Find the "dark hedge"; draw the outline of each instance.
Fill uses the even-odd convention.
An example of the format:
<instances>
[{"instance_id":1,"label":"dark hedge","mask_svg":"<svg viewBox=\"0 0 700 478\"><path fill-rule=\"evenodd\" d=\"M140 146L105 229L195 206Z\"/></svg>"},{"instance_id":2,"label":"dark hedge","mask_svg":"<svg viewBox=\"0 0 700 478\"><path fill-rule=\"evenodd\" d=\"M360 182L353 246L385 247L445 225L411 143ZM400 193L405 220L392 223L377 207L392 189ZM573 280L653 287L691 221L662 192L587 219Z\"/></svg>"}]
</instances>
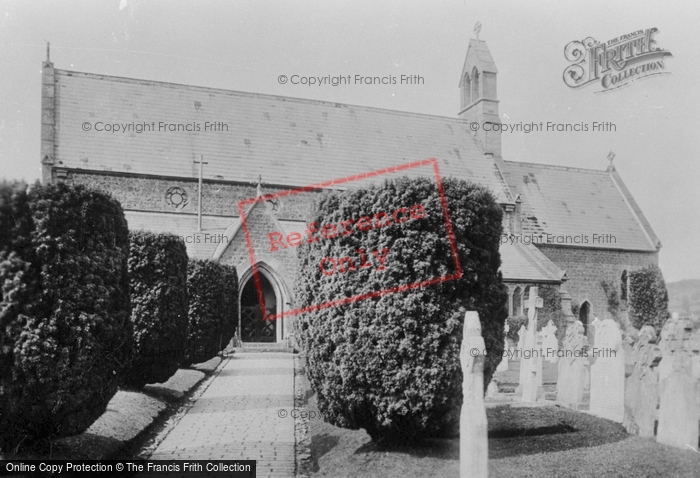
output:
<instances>
[{"instance_id":1,"label":"dark hedge","mask_svg":"<svg viewBox=\"0 0 700 478\"><path fill-rule=\"evenodd\" d=\"M664 323L670 316L668 309L668 295L664 279L660 267L651 265L636 271L632 271L629 275L629 288L630 292L629 303L629 315L631 323L635 328L640 329L645 325L650 325L659 333Z\"/></svg>"},{"instance_id":2,"label":"dark hedge","mask_svg":"<svg viewBox=\"0 0 700 478\"><path fill-rule=\"evenodd\" d=\"M224 265L208 260L190 259L188 265L187 285L189 298L188 327L188 342L185 356L184 365L189 365L206 361L216 356L226 345L224 341L224 335L230 333L230 303L231 285L230 274ZM237 291L233 294L237 297Z\"/></svg>"},{"instance_id":3,"label":"dark hedge","mask_svg":"<svg viewBox=\"0 0 700 478\"><path fill-rule=\"evenodd\" d=\"M239 319L238 296L238 275L235 267L230 265L222 265L223 268L226 291L224 296L225 300L225 309L226 313L222 333L222 342L224 349L235 335L237 328Z\"/></svg>"},{"instance_id":4,"label":"dark hedge","mask_svg":"<svg viewBox=\"0 0 700 478\"><path fill-rule=\"evenodd\" d=\"M306 358L306 369L324 419L337 426L353 429L364 428L374 440L410 441L423 434L440 433L453 426L461 404L462 377L459 358L465 310L478 310L488 354L484 380L488 383L502 355L504 341L503 328L507 313L507 294L499 272L500 260L497 241L491 239L502 234L502 211L489 191L483 187L454 179L445 179L443 184L463 272L460 279L304 313L296 318L295 331ZM426 217L309 243L305 240L299 248L299 274L295 286L296 305L303 308L339 299L445 276L456 272L436 184L431 180L399 178L377 186L323 195L310 222L320 226L353 219L355 226L360 216L387 213L391 218L397 209L422 203ZM350 257L359 264L353 270L346 261L345 273L323 274L320 261L329 258ZM362 247L373 267L361 268L358 251ZM386 260L382 271L379 259L369 252L374 250ZM324 268L328 271L330 264L326 260ZM388 219L380 215L382 224Z\"/></svg>"},{"instance_id":5,"label":"dark hedge","mask_svg":"<svg viewBox=\"0 0 700 478\"><path fill-rule=\"evenodd\" d=\"M118 202L105 194L82 187L63 184L36 186L27 193L25 184L5 184L0 185L0 283L2 287L2 302L0 306L0 330L2 337L0 361L0 443L6 448L33 441L76 434L84 430L104 412L122 377L123 365L128 362L131 354L127 265L128 249L128 232L122 209Z\"/></svg>"},{"instance_id":6,"label":"dark hedge","mask_svg":"<svg viewBox=\"0 0 700 478\"><path fill-rule=\"evenodd\" d=\"M140 388L149 383L158 383L167 381L177 370L183 359L187 342L188 312L187 287L187 275L188 257L184 241L178 236L171 234L157 234L145 231L135 231L130 233L130 253L128 262L131 302L131 320L133 328L134 356L124 380L129 387Z\"/></svg>"}]
</instances>

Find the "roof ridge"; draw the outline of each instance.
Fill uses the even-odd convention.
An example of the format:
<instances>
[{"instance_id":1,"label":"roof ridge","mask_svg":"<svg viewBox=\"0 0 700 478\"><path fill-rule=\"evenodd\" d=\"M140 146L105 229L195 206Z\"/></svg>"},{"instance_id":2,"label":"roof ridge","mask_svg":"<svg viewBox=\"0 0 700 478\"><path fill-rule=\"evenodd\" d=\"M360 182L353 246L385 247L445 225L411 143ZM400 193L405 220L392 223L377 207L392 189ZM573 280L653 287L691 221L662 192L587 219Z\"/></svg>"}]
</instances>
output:
<instances>
[{"instance_id":1,"label":"roof ridge","mask_svg":"<svg viewBox=\"0 0 700 478\"><path fill-rule=\"evenodd\" d=\"M433 119L448 120L458 124L469 124L467 120L457 117L446 116L398 110L330 101L309 99L290 96L276 95L235 90L170 82L126 77L93 73L59 69L54 69L55 73L60 74L70 74L66 76L79 75L99 79L116 80L122 82L129 82L137 84L155 84L172 87L183 87L194 90L199 90L214 91L238 96L242 96L263 98L289 100L300 103L315 104L319 104L338 107L338 105L346 107L355 108L389 114L397 114L415 117L423 117L427 119Z\"/></svg>"},{"instance_id":2,"label":"roof ridge","mask_svg":"<svg viewBox=\"0 0 700 478\"><path fill-rule=\"evenodd\" d=\"M607 170L599 170L587 168L573 167L569 166L551 165L542 163L526 162L520 161L504 160L505 163L510 164L514 164L536 166L542 166L551 169L567 171L573 171L589 173L607 173Z\"/></svg>"}]
</instances>

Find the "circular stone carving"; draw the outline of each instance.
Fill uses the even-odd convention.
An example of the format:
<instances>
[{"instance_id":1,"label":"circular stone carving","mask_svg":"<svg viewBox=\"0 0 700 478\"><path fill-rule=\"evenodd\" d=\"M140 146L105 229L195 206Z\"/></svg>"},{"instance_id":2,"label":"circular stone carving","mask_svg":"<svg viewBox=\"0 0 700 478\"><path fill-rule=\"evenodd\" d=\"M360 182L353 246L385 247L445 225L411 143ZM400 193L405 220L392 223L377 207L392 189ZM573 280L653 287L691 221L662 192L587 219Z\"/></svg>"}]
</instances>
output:
<instances>
[{"instance_id":1,"label":"circular stone carving","mask_svg":"<svg viewBox=\"0 0 700 478\"><path fill-rule=\"evenodd\" d=\"M275 197L273 198L267 199L266 202L271 211L275 214L277 214L281 211L282 207L282 203L280 198L279 197Z\"/></svg>"},{"instance_id":2,"label":"circular stone carving","mask_svg":"<svg viewBox=\"0 0 700 478\"><path fill-rule=\"evenodd\" d=\"M168 188L165 194L165 201L167 205L176 210L181 210L188 205L189 199L186 191L182 188L178 186L175 186Z\"/></svg>"}]
</instances>

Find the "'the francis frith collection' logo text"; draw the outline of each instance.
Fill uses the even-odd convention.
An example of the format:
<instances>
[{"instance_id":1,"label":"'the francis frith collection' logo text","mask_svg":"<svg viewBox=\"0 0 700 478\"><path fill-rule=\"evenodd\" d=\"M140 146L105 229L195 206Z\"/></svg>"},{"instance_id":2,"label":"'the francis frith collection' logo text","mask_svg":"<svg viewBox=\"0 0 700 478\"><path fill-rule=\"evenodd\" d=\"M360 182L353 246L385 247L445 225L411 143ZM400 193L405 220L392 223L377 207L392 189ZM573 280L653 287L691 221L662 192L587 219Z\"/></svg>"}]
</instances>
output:
<instances>
[{"instance_id":1,"label":"'the francis frith collection' logo text","mask_svg":"<svg viewBox=\"0 0 700 478\"><path fill-rule=\"evenodd\" d=\"M563 79L567 86L574 88L579 88L590 84L599 80L602 89L596 93L610 91L626 85L636 80L650 76L666 73L664 60L666 56L672 56L670 52L658 47L654 38L657 28L651 28L644 30L639 30L601 43L590 37L580 41L573 41L566 45L564 52L566 60L572 63L564 70Z\"/></svg>"}]
</instances>

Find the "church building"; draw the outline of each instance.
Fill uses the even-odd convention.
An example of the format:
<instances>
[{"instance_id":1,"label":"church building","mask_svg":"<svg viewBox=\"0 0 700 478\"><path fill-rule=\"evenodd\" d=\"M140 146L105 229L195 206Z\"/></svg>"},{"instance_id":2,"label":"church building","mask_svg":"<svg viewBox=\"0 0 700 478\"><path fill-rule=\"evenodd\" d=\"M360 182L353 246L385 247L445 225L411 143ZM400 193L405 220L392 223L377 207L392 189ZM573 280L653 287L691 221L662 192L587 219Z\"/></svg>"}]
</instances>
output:
<instances>
[{"instance_id":1,"label":"church building","mask_svg":"<svg viewBox=\"0 0 700 478\"><path fill-rule=\"evenodd\" d=\"M240 281L241 324L238 330L243 342L282 342L291 334L293 316L271 321L262 321L245 235L254 243L265 243L268 231L303 232L313 193L283 196L253 205L246 212L246 224L242 224L239 201L434 157L442 175L476 182L490 189L504 210L504 235L501 239L502 274L509 291L509 311L512 316L523 315L524 298L530 285L554 285L569 293L585 326L595 317L610 317L601 280L614 282L625 302L629 272L657 262L660 242L611 162L606 171L509 161L502 157L500 132L469 129L470 122L500 124L496 66L485 41L471 39L459 83L462 101L454 118L303 99L192 86L55 69L49 60L43 63L41 151L42 182L64 181L109 191L122 204L130 228L172 233L185 237L189 257L219 261L236 266ZM296 256L293 248L271 254L261 253L254 256L269 312L279 314L294 308L293 287ZM405 171L408 176L426 174L417 168Z\"/></svg>"}]
</instances>

